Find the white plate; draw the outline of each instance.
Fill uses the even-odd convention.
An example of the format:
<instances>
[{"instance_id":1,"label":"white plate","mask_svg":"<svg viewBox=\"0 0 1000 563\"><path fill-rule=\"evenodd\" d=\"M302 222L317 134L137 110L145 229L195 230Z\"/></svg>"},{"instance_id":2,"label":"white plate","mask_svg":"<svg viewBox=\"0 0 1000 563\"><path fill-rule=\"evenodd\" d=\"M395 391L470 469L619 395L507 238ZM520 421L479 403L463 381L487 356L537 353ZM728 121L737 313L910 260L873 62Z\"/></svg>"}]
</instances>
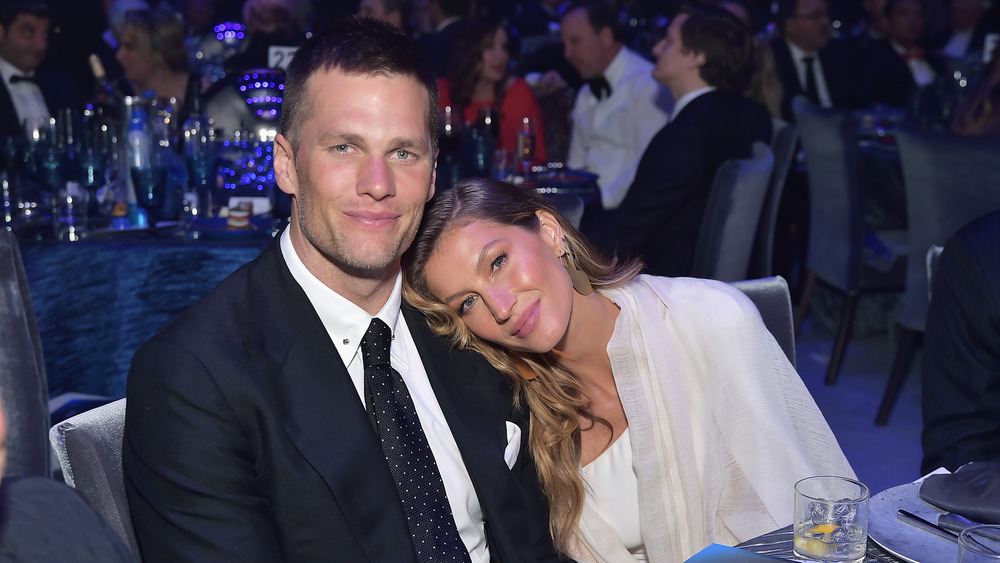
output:
<instances>
[{"instance_id":1,"label":"white plate","mask_svg":"<svg viewBox=\"0 0 1000 563\"><path fill-rule=\"evenodd\" d=\"M958 544L899 520L897 513L899 509L904 509L931 522L937 523L937 517L944 511L922 500L919 496L920 481L893 487L874 496L870 501L869 524L869 537L886 551L905 561L913 563L956 561L958 553Z\"/></svg>"}]
</instances>

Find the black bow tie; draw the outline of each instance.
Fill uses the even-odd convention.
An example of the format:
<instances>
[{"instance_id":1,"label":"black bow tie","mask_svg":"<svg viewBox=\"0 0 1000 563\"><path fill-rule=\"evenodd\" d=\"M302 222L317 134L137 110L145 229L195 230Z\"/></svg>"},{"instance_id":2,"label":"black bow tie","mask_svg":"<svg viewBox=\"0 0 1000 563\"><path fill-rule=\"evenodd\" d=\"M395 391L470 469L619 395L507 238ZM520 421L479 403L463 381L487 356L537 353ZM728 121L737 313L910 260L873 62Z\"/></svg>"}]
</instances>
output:
<instances>
[{"instance_id":1,"label":"black bow tie","mask_svg":"<svg viewBox=\"0 0 1000 563\"><path fill-rule=\"evenodd\" d=\"M610 84L603 75L587 81L592 93L596 96L599 101L606 97L611 95L612 91Z\"/></svg>"},{"instance_id":2,"label":"black bow tie","mask_svg":"<svg viewBox=\"0 0 1000 563\"><path fill-rule=\"evenodd\" d=\"M24 81L31 82L37 84L37 80L34 76L22 75L11 75L10 82L12 85L21 82L26 82Z\"/></svg>"}]
</instances>

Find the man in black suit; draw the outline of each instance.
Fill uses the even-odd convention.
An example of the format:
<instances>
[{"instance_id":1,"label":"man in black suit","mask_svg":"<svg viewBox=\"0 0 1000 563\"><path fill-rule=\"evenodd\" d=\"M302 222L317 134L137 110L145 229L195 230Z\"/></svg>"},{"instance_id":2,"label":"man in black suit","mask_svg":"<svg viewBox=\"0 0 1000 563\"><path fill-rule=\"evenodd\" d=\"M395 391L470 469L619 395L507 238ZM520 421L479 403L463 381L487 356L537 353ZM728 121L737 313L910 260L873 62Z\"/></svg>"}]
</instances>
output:
<instances>
[{"instance_id":1,"label":"man in black suit","mask_svg":"<svg viewBox=\"0 0 1000 563\"><path fill-rule=\"evenodd\" d=\"M50 20L50 10L46 3L36 0L11 0L0 3L0 78L3 84L0 88L0 138L22 135L24 123L43 123L63 108L75 108L78 102L77 89L67 77L59 73L39 68L47 52Z\"/></svg>"},{"instance_id":2,"label":"man in black suit","mask_svg":"<svg viewBox=\"0 0 1000 563\"><path fill-rule=\"evenodd\" d=\"M676 101L672 118L654 137L640 159L635 179L620 207L608 213L603 224L590 234L592 240L606 251L641 255L649 274L671 276L690 275L695 246L715 174L722 161L751 156L754 141L770 142L772 121L765 107L741 95L754 72L753 39L745 25L724 9L710 6L688 5L670 23L665 38L655 46L656 64L652 73L654 78L673 92Z\"/></svg>"},{"instance_id":3,"label":"man in black suit","mask_svg":"<svg viewBox=\"0 0 1000 563\"><path fill-rule=\"evenodd\" d=\"M947 242L934 277L932 297L927 316L922 370L923 452L922 472L926 473L943 466L952 471L971 461L1000 461L1000 212L993 212L963 228Z\"/></svg>"},{"instance_id":4,"label":"man in black suit","mask_svg":"<svg viewBox=\"0 0 1000 563\"><path fill-rule=\"evenodd\" d=\"M447 76L452 56L459 41L466 28L466 19L469 9L469 0L428 0L428 14L434 31L420 37L420 45L427 57L436 75L440 77Z\"/></svg>"},{"instance_id":5,"label":"man in black suit","mask_svg":"<svg viewBox=\"0 0 1000 563\"><path fill-rule=\"evenodd\" d=\"M859 108L869 104L864 86L853 63L847 42L831 40L831 26L826 0L779 0L777 19L780 36L772 39L771 44L774 54L776 73L783 89L782 116L787 121L794 121L790 101L797 95L803 95L822 107Z\"/></svg>"},{"instance_id":6,"label":"man in black suit","mask_svg":"<svg viewBox=\"0 0 1000 563\"><path fill-rule=\"evenodd\" d=\"M931 106L935 100L914 97L931 91L925 89L933 84L936 79L945 75L946 69L943 60L929 45L925 33L925 9L922 0L887 0L884 9L887 25L887 36L880 40L871 42L860 54L863 73L874 102L896 107L909 107L919 114L922 106Z\"/></svg>"},{"instance_id":7,"label":"man in black suit","mask_svg":"<svg viewBox=\"0 0 1000 563\"><path fill-rule=\"evenodd\" d=\"M292 197L291 223L259 257L240 269L137 351L128 379L123 461L127 493L138 542L145 561L537 561L554 560L545 504L527 448L526 414L515 409L510 384L479 355L452 349L448 340L432 334L421 315L401 300L400 256L411 242L434 185L437 130L437 94L435 77L413 41L381 21L349 18L302 43L286 72L281 126L273 154L277 186Z\"/></svg>"}]
</instances>

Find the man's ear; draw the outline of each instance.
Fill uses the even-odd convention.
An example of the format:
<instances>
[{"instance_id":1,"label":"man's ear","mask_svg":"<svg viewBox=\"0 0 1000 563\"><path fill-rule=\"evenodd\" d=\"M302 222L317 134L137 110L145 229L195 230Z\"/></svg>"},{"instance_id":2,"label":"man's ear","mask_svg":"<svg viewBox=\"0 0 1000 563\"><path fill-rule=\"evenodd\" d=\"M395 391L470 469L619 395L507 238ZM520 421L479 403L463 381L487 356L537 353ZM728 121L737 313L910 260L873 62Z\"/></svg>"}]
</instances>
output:
<instances>
[{"instance_id":1,"label":"man's ear","mask_svg":"<svg viewBox=\"0 0 1000 563\"><path fill-rule=\"evenodd\" d=\"M604 26L598 33L598 37L602 45L609 47L615 43L615 39L613 31L610 27Z\"/></svg>"},{"instance_id":2,"label":"man's ear","mask_svg":"<svg viewBox=\"0 0 1000 563\"><path fill-rule=\"evenodd\" d=\"M275 181L281 191L289 195L297 195L298 185L297 174L295 168L295 159L294 150L289 140L279 133L274 140L274 148L273 165L275 177Z\"/></svg>"}]
</instances>

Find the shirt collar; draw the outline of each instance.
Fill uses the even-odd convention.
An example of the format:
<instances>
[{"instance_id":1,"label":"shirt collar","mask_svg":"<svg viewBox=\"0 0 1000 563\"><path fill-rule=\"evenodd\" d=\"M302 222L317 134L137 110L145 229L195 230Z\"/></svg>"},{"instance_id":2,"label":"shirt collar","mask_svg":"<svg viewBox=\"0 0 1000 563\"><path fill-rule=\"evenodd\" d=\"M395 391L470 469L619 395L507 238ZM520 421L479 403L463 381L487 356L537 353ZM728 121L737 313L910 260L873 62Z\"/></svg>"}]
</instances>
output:
<instances>
[{"instance_id":1,"label":"shirt collar","mask_svg":"<svg viewBox=\"0 0 1000 563\"><path fill-rule=\"evenodd\" d=\"M293 277L302 288L330 336L345 365L349 365L358 351L362 339L368 328L373 317L363 309L324 284L306 268L294 249L291 240L289 227L281 234L280 245L282 255ZM396 333L400 310L402 275L401 270L397 275L393 289L387 301L375 316L384 321Z\"/></svg>"},{"instance_id":2,"label":"shirt collar","mask_svg":"<svg viewBox=\"0 0 1000 563\"><path fill-rule=\"evenodd\" d=\"M612 94L620 82L625 76L627 69L626 52L627 48L624 46L620 46L619 51L605 70L603 74L606 79L612 88Z\"/></svg>"},{"instance_id":3,"label":"shirt collar","mask_svg":"<svg viewBox=\"0 0 1000 563\"><path fill-rule=\"evenodd\" d=\"M796 63L801 63L802 59L808 56L818 59L818 53L814 52L808 53L802 49L792 42L786 39L786 43L788 46L791 54Z\"/></svg>"},{"instance_id":4,"label":"shirt collar","mask_svg":"<svg viewBox=\"0 0 1000 563\"><path fill-rule=\"evenodd\" d=\"M460 20L460 16L452 16L442 21L435 29L435 32L439 32L441 31L450 25Z\"/></svg>"},{"instance_id":5,"label":"shirt collar","mask_svg":"<svg viewBox=\"0 0 1000 563\"><path fill-rule=\"evenodd\" d=\"M691 91L680 97L675 103L671 117L671 121L693 100L700 96L718 89L716 87L708 86Z\"/></svg>"},{"instance_id":6,"label":"shirt collar","mask_svg":"<svg viewBox=\"0 0 1000 563\"><path fill-rule=\"evenodd\" d=\"M2 77L4 84L11 85L10 81L12 76L18 75L23 76L33 76L35 71L28 72L24 72L2 58L0 58L0 77Z\"/></svg>"}]
</instances>

